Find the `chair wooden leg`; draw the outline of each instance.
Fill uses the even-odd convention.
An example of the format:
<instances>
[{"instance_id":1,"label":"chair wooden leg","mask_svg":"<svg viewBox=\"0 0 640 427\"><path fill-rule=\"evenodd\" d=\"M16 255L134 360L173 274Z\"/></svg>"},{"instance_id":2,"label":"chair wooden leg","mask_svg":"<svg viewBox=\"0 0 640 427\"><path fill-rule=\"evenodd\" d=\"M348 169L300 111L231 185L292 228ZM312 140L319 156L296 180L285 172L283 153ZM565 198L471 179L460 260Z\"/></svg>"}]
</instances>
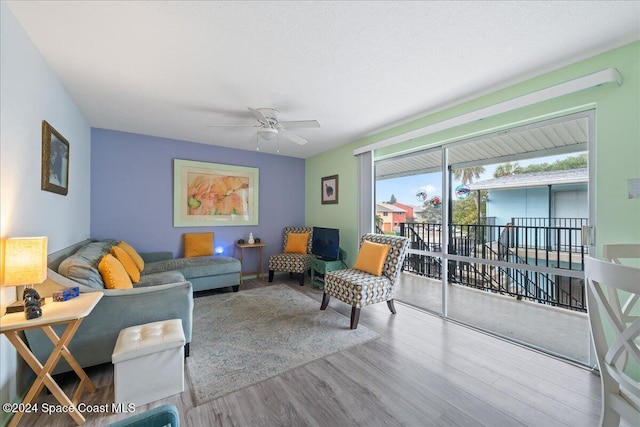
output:
<instances>
[{"instance_id":1,"label":"chair wooden leg","mask_svg":"<svg viewBox=\"0 0 640 427\"><path fill-rule=\"evenodd\" d=\"M269 270L268 282L273 282L274 274L274 270Z\"/></svg>"},{"instance_id":2,"label":"chair wooden leg","mask_svg":"<svg viewBox=\"0 0 640 427\"><path fill-rule=\"evenodd\" d=\"M388 307L392 314L396 314L396 310L394 305L394 301L395 300L391 299L387 301L387 303Z\"/></svg>"},{"instance_id":3,"label":"chair wooden leg","mask_svg":"<svg viewBox=\"0 0 640 427\"><path fill-rule=\"evenodd\" d=\"M330 296L325 292L324 294L323 292L323 297L321 305L320 310L325 310L329 304Z\"/></svg>"},{"instance_id":4,"label":"chair wooden leg","mask_svg":"<svg viewBox=\"0 0 640 427\"><path fill-rule=\"evenodd\" d=\"M300 277L299 282L300 286L304 286L305 273L303 271L300 275Z\"/></svg>"},{"instance_id":5,"label":"chair wooden leg","mask_svg":"<svg viewBox=\"0 0 640 427\"><path fill-rule=\"evenodd\" d=\"M352 306L350 329L354 330L355 329L357 328L360 313L361 309L354 306L353 308Z\"/></svg>"}]
</instances>

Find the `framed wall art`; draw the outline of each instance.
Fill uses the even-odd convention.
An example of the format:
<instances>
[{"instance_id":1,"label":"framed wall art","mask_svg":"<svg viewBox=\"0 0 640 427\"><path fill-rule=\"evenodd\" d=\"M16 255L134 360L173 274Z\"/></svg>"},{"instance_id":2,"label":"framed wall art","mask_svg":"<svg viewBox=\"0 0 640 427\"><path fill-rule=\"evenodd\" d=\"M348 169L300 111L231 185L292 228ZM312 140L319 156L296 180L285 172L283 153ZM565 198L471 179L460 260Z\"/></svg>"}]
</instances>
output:
<instances>
[{"instance_id":1,"label":"framed wall art","mask_svg":"<svg viewBox=\"0 0 640 427\"><path fill-rule=\"evenodd\" d=\"M338 175L334 175L321 178L321 200L322 204L338 204Z\"/></svg>"},{"instance_id":2,"label":"framed wall art","mask_svg":"<svg viewBox=\"0 0 640 427\"><path fill-rule=\"evenodd\" d=\"M41 189L63 195L68 195L69 159L69 142L47 122L42 120L42 154L41 177Z\"/></svg>"},{"instance_id":3,"label":"framed wall art","mask_svg":"<svg viewBox=\"0 0 640 427\"><path fill-rule=\"evenodd\" d=\"M256 168L174 159L174 227L213 226L258 225L259 170Z\"/></svg>"}]
</instances>

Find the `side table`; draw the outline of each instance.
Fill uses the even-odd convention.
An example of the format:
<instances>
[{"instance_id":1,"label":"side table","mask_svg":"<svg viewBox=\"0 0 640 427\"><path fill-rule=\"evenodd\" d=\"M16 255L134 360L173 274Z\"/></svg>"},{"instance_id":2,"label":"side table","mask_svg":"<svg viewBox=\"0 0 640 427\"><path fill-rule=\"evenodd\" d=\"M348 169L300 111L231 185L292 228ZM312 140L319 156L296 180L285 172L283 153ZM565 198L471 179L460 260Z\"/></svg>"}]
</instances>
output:
<instances>
[{"instance_id":1,"label":"side table","mask_svg":"<svg viewBox=\"0 0 640 427\"><path fill-rule=\"evenodd\" d=\"M59 302L48 301L42 308L42 316L36 319L26 320L24 312L11 313L0 317L0 331L16 349L20 355L36 374L36 379L22 401L23 407L29 408L45 385L59 403L70 409L68 413L79 426L85 422L85 418L77 408L82 392L86 388L93 393L97 390L93 383L67 348L83 319L90 314L104 294L100 292L82 293L77 297L67 301ZM22 331L33 328L41 328L54 345L51 354L43 366L20 336ZM53 378L51 374L62 356L73 369L80 379L80 383L77 387L71 400ZM9 423L10 427L16 426L24 414L23 412L16 412ZM51 326L60 324L68 324L60 338Z\"/></svg>"},{"instance_id":2,"label":"side table","mask_svg":"<svg viewBox=\"0 0 640 427\"><path fill-rule=\"evenodd\" d=\"M317 258L313 258L310 265L311 277L311 286L314 287L324 288L324 275L331 271L338 270L346 268L342 260L331 261L327 261Z\"/></svg>"},{"instance_id":3,"label":"side table","mask_svg":"<svg viewBox=\"0 0 640 427\"><path fill-rule=\"evenodd\" d=\"M238 258L241 264L240 282L242 285L243 278L245 275L249 275L256 274L259 279L263 280L263 249L268 245L265 243L255 243L251 244L247 243L236 243L236 246L239 250L238 254ZM258 272L249 272L245 273L242 271L244 254L245 249L249 249L253 248L258 248Z\"/></svg>"}]
</instances>

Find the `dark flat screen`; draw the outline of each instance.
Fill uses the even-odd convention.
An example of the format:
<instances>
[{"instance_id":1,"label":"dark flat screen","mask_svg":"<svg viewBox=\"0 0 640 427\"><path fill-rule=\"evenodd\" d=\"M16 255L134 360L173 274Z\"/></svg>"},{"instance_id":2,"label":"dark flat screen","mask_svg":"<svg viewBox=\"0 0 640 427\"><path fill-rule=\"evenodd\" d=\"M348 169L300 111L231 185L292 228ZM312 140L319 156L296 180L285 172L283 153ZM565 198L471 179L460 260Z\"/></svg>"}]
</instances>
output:
<instances>
[{"instance_id":1,"label":"dark flat screen","mask_svg":"<svg viewBox=\"0 0 640 427\"><path fill-rule=\"evenodd\" d=\"M339 259L339 229L318 227L314 227L313 230L312 253L319 258L329 261L334 261Z\"/></svg>"}]
</instances>

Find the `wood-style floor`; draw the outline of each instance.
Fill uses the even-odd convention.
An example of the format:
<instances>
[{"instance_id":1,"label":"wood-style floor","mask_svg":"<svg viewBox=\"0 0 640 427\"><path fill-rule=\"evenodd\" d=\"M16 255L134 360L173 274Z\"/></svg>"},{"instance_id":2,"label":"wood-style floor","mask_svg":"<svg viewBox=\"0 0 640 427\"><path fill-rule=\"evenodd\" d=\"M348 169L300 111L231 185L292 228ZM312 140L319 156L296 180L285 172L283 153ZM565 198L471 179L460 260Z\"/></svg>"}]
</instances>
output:
<instances>
[{"instance_id":1,"label":"wood-style floor","mask_svg":"<svg viewBox=\"0 0 640 427\"><path fill-rule=\"evenodd\" d=\"M587 370L397 303L397 315L391 315L385 303L362 308L360 323L378 332L380 338L322 358L263 382L237 391L197 407L193 403L188 382L183 393L137 408L138 412L166 403L176 404L180 412L182 426L497 426L594 426L598 424L600 408L600 378ZM81 401L89 405L103 405L113 403L112 364L86 369L98 389L95 394L85 394ZM74 421L66 414L28 414L21 421L20 426L72 426ZM104 426L128 415L112 413L85 413L87 426ZM274 282L285 283L317 300L319 309L322 292L309 286L300 287L296 281L280 276ZM345 326L349 323L350 307L333 298L328 306L345 315ZM270 284L253 279L244 281L240 291ZM43 392L37 401L54 403L54 397ZM74 387L73 381L63 386L67 392Z\"/></svg>"}]
</instances>

